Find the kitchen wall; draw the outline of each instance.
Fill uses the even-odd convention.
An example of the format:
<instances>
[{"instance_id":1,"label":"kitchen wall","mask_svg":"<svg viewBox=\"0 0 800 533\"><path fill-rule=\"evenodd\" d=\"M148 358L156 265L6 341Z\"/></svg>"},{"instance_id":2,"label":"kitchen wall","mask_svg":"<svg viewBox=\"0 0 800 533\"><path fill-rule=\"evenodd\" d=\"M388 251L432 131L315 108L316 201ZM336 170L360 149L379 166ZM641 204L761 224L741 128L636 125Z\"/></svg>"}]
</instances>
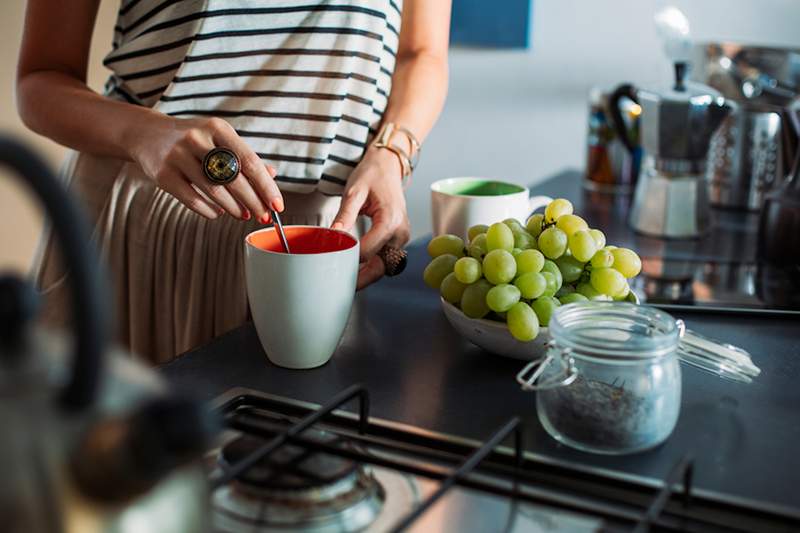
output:
<instances>
[{"instance_id":1,"label":"kitchen wall","mask_svg":"<svg viewBox=\"0 0 800 533\"><path fill-rule=\"evenodd\" d=\"M592 85L611 86L622 79L644 84L667 80L670 72L651 22L654 11L667 2L659 0L534 0L531 50L523 51L452 50L450 94L443 116L425 144L422 159L407 195L414 237L429 231L429 184L439 178L460 175L488 175L528 185L564 168L582 166L586 119L586 97ZM687 15L699 40L732 39L749 42L800 47L800 30L795 26L800 17L800 0L682 0L675 2ZM0 4L0 73L0 130L11 131L31 140L57 166L64 150L27 132L17 119L13 99L13 77L23 18L22 1L12 0ZM0 183L0 267L27 268L41 224L37 209L3 174ZM92 51L90 84L99 88L106 74L99 63L109 46L117 0L102 0Z\"/></svg>"}]
</instances>

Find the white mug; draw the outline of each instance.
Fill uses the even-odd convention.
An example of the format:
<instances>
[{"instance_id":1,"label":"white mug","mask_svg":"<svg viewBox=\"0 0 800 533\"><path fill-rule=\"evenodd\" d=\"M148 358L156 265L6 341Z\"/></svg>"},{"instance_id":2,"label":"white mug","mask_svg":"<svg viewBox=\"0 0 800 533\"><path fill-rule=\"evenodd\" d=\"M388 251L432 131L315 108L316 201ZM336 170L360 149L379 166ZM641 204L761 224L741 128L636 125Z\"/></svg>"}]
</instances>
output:
<instances>
[{"instance_id":1,"label":"white mug","mask_svg":"<svg viewBox=\"0 0 800 533\"><path fill-rule=\"evenodd\" d=\"M311 226L284 226L291 254L284 253L274 228L261 229L250 233L245 240L245 274L249 305L258 336L269 360L278 366L295 369L313 368L326 363L331 357L339 343L348 320L355 294L359 262L359 242L355 237L343 231Z\"/></svg>"},{"instance_id":2,"label":"white mug","mask_svg":"<svg viewBox=\"0 0 800 533\"><path fill-rule=\"evenodd\" d=\"M469 227L479 224L489 225L510 218L515 218L523 224L533 211L548 204L553 199L544 195L531 197L528 189L516 184L481 177L456 177L436 181L431 186L431 202L433 235L452 234L466 239Z\"/></svg>"}]
</instances>

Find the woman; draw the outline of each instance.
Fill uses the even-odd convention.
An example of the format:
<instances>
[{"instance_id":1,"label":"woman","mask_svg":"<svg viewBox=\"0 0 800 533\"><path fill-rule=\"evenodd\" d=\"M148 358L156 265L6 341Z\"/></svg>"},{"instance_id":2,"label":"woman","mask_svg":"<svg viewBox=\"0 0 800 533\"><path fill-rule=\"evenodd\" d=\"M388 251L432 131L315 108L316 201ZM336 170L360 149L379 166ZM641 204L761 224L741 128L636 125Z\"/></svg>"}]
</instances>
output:
<instances>
[{"instance_id":1,"label":"woman","mask_svg":"<svg viewBox=\"0 0 800 533\"><path fill-rule=\"evenodd\" d=\"M280 2L232 0L122 0L113 47L103 63L113 72L102 96L85 86L89 45L99 0L60 2L29 0L17 82L19 114L29 128L73 149L64 168L65 178L87 207L97 239L110 265L117 307L117 336L133 351L158 364L248 320L242 261L243 236L269 220L269 208L282 213L284 223L327 225L353 231L359 214L371 218L371 229L363 235L358 286L365 287L382 276L385 268L376 253L386 245L401 247L410 239L402 182L415 152L415 139L423 141L441 110L446 92L449 3L445 0L377 0L373 2ZM38 281L49 300L50 321L59 321L67 280L58 265L49 241L38 260ZM203 160L219 148L232 150L215 156L232 170L225 184ZM388 143L371 142L378 134Z\"/></svg>"}]
</instances>

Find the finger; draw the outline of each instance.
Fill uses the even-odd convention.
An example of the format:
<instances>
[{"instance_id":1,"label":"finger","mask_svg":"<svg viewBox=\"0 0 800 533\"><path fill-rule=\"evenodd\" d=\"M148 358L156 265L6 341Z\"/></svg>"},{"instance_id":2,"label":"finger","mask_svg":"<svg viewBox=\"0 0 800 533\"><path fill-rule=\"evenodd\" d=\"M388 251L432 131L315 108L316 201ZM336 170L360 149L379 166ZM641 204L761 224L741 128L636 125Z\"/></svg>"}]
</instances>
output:
<instances>
[{"instance_id":1,"label":"finger","mask_svg":"<svg viewBox=\"0 0 800 533\"><path fill-rule=\"evenodd\" d=\"M332 229L340 229L346 231L350 231L353 227L366 199L367 195L366 191L354 190L349 190L344 196L339 210L332 224Z\"/></svg>"},{"instance_id":2,"label":"finger","mask_svg":"<svg viewBox=\"0 0 800 533\"><path fill-rule=\"evenodd\" d=\"M176 173L175 177L161 184L162 188L177 199L187 207L198 214L212 220L219 216L219 207L210 202L199 194L191 185L185 177L181 176Z\"/></svg>"},{"instance_id":3,"label":"finger","mask_svg":"<svg viewBox=\"0 0 800 533\"><path fill-rule=\"evenodd\" d=\"M231 182L225 185L228 190L238 202L244 206L260 220L264 220L268 211L244 174L241 173Z\"/></svg>"},{"instance_id":4,"label":"finger","mask_svg":"<svg viewBox=\"0 0 800 533\"><path fill-rule=\"evenodd\" d=\"M223 185L212 183L205 175L202 169L202 161L198 160L195 156L187 151L181 150L176 150L173 155L174 163L187 178L207 196L214 202L220 206L233 217L238 218L245 219L249 218L244 209Z\"/></svg>"},{"instance_id":5,"label":"finger","mask_svg":"<svg viewBox=\"0 0 800 533\"><path fill-rule=\"evenodd\" d=\"M403 222L394 232L390 239L388 240L387 245L403 249L410 239L410 225L406 216Z\"/></svg>"},{"instance_id":6,"label":"finger","mask_svg":"<svg viewBox=\"0 0 800 533\"><path fill-rule=\"evenodd\" d=\"M362 237L360 243L362 260L367 260L373 256L392 239L399 225L392 222L392 218L384 212L379 212L372 217L372 226L368 232Z\"/></svg>"},{"instance_id":7,"label":"finger","mask_svg":"<svg viewBox=\"0 0 800 533\"><path fill-rule=\"evenodd\" d=\"M224 146L234 151L240 159L241 171L254 187L263 204L277 211L282 212L284 208L284 202L280 190L261 159L226 121L219 119L210 122L212 138L216 146Z\"/></svg>"},{"instance_id":8,"label":"finger","mask_svg":"<svg viewBox=\"0 0 800 533\"><path fill-rule=\"evenodd\" d=\"M366 262L362 264L358 272L357 285L357 290L360 290L380 279L385 274L385 266L382 260L378 256L374 256Z\"/></svg>"}]
</instances>

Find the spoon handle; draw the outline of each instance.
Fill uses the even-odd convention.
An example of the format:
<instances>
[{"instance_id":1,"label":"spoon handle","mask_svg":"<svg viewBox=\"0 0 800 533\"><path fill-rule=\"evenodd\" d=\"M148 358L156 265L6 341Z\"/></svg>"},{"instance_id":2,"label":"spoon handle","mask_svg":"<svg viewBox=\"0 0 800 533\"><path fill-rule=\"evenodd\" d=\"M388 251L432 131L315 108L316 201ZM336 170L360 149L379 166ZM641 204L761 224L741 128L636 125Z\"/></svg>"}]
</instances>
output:
<instances>
[{"instance_id":1,"label":"spoon handle","mask_svg":"<svg viewBox=\"0 0 800 533\"><path fill-rule=\"evenodd\" d=\"M290 253L289 245L278 213L274 210L270 210L270 214L279 236L282 245L284 250L287 254Z\"/></svg>"}]
</instances>

